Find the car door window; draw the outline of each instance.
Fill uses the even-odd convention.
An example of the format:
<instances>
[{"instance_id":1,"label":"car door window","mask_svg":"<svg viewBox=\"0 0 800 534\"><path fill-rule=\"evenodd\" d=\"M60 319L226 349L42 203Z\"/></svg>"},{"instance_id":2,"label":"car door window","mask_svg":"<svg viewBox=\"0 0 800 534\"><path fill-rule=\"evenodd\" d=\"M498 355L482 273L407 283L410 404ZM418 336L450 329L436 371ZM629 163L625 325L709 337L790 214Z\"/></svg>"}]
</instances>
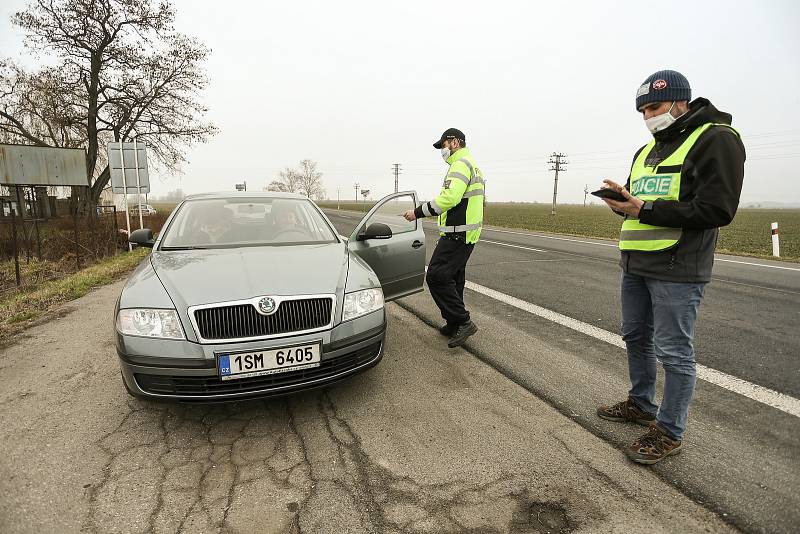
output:
<instances>
[{"instance_id":1,"label":"car door window","mask_svg":"<svg viewBox=\"0 0 800 534\"><path fill-rule=\"evenodd\" d=\"M399 234L416 230L417 226L417 221L408 221L402 216L406 211L415 209L414 197L411 194L399 196L389 200L380 205L374 213L369 218L365 220L363 228L367 228L370 224L378 222L388 225L392 231L393 236Z\"/></svg>"}]
</instances>

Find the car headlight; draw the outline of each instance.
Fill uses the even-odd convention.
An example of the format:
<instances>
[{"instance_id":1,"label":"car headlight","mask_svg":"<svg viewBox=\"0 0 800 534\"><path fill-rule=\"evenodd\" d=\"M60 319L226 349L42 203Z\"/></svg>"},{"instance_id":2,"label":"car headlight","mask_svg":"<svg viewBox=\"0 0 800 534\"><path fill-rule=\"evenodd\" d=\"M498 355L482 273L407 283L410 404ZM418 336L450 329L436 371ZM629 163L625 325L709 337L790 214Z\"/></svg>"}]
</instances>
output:
<instances>
[{"instance_id":1,"label":"car headlight","mask_svg":"<svg viewBox=\"0 0 800 534\"><path fill-rule=\"evenodd\" d=\"M345 294L342 321L347 321L383 308L384 304L382 289L378 288L373 288Z\"/></svg>"},{"instance_id":2,"label":"car headlight","mask_svg":"<svg viewBox=\"0 0 800 534\"><path fill-rule=\"evenodd\" d=\"M184 334L176 310L162 309L120 309L117 318L117 329L120 334L147 337L173 339L185 339Z\"/></svg>"}]
</instances>

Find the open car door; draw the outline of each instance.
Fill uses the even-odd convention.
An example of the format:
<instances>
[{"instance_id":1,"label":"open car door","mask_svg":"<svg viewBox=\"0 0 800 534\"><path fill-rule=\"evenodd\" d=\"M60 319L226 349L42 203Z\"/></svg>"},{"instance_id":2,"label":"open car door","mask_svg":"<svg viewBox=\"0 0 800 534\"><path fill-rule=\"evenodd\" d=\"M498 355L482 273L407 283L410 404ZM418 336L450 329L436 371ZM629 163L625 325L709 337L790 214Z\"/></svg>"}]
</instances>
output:
<instances>
[{"instance_id":1,"label":"open car door","mask_svg":"<svg viewBox=\"0 0 800 534\"><path fill-rule=\"evenodd\" d=\"M363 259L375 271L382 285L385 301L391 300L422 291L425 274L425 237L421 220L407 221L403 216L404 212L417 206L417 196L415 191L406 191L392 194L381 199L356 226L348 242L349 250Z\"/></svg>"}]
</instances>

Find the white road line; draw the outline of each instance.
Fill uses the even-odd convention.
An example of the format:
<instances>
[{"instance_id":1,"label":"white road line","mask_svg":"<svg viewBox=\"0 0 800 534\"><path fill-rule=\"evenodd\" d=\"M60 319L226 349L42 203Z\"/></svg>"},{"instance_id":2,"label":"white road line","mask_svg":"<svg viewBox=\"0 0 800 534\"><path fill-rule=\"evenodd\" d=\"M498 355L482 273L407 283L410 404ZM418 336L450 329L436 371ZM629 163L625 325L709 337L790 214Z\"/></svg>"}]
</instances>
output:
<instances>
[{"instance_id":1,"label":"white road line","mask_svg":"<svg viewBox=\"0 0 800 534\"><path fill-rule=\"evenodd\" d=\"M555 240L602 246L616 248L619 246L614 243L605 243L568 238L537 234L528 232L520 232L501 230L485 227L483 231L487 231L510 234L527 236ZM737 260L726 259L715 256L715 261L739 264L760 267L800 272L800 268L784 266L764 264Z\"/></svg>"},{"instance_id":2,"label":"white road line","mask_svg":"<svg viewBox=\"0 0 800 534\"><path fill-rule=\"evenodd\" d=\"M790 396L747 381L702 365L697 363L697 374L698 378L794 416L800 418L800 400ZM464 287L517 308L621 348L625 349L626 345L619 335L567 316L481 285L467 281Z\"/></svg>"},{"instance_id":3,"label":"white road line","mask_svg":"<svg viewBox=\"0 0 800 534\"><path fill-rule=\"evenodd\" d=\"M527 232L519 232L504 230L500 230L493 228L484 227L482 231L487 231L510 234L517 235L521 235L541 238L564 241L588 244L600 246L612 247L617 248L617 244L604 243L568 238L545 235L538 234Z\"/></svg>"},{"instance_id":4,"label":"white road line","mask_svg":"<svg viewBox=\"0 0 800 534\"><path fill-rule=\"evenodd\" d=\"M734 281L720 278L712 277L712 281L717 281L721 283L725 283L735 285L753 288L787 294L800 295L800 292L770 287L739 282Z\"/></svg>"},{"instance_id":5,"label":"white road line","mask_svg":"<svg viewBox=\"0 0 800 534\"><path fill-rule=\"evenodd\" d=\"M763 267L800 272L800 268L796 268L783 266L771 265L733 260L722 259L715 256L715 261L718 261L752 266Z\"/></svg>"},{"instance_id":6,"label":"white road line","mask_svg":"<svg viewBox=\"0 0 800 534\"><path fill-rule=\"evenodd\" d=\"M601 246L617 248L619 246L615 243L606 243L569 238L538 234L529 232L522 232L496 229L494 228L484 227L483 232L487 231L501 233L526 236L540 238ZM761 267L800 272L800 268L765 264L735 260L725 259L715 256L715 261ZM502 244L497 242L492 242L496 244ZM533 250L541 251L542 250L532 249Z\"/></svg>"},{"instance_id":7,"label":"white road line","mask_svg":"<svg viewBox=\"0 0 800 534\"><path fill-rule=\"evenodd\" d=\"M538 249L524 246L511 244L499 242L482 239L481 242L491 243L493 244L510 247L522 249L537 252L549 252L542 249Z\"/></svg>"},{"instance_id":8,"label":"white road line","mask_svg":"<svg viewBox=\"0 0 800 534\"><path fill-rule=\"evenodd\" d=\"M714 277L712 280L731 284L778 292L789 294L800 294L800 292L797 292L789 290L785 290L763 286L744 283ZM531 251L547 253L551 251L518 245L494 241L486 239L482 239L481 242ZM560 254L570 254L558 251L555 251ZM495 264L508 263L506 262L496 262ZM546 260L549 261L558 261L556 260Z\"/></svg>"}]
</instances>

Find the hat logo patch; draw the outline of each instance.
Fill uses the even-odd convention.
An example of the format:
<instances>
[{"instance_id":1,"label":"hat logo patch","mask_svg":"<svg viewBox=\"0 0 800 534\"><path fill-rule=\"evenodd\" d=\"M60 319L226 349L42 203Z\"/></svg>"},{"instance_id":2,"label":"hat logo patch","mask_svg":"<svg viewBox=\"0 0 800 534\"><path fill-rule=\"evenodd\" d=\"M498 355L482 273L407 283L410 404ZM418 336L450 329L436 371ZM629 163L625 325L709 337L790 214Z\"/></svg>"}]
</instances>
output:
<instances>
[{"instance_id":1,"label":"hat logo patch","mask_svg":"<svg viewBox=\"0 0 800 534\"><path fill-rule=\"evenodd\" d=\"M655 80L652 85L654 89L658 90L662 90L666 88L667 86L667 82L662 79L658 79L660 80Z\"/></svg>"}]
</instances>

